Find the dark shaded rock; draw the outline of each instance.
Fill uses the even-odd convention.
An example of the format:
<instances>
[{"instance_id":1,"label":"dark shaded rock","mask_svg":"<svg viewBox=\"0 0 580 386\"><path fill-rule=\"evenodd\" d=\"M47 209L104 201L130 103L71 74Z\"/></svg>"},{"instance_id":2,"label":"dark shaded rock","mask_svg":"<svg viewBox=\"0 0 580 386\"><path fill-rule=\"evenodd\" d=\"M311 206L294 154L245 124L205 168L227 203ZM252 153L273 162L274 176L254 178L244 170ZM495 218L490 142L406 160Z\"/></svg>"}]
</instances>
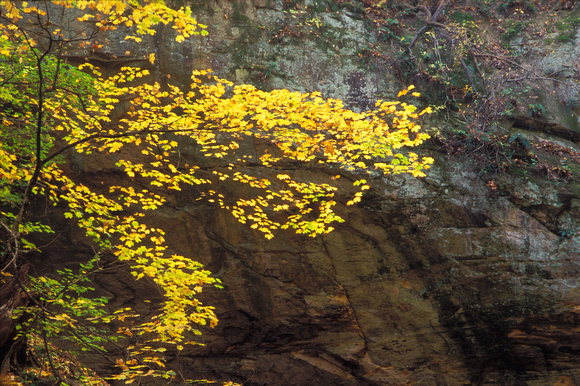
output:
<instances>
[{"instance_id":1,"label":"dark shaded rock","mask_svg":"<svg viewBox=\"0 0 580 386\"><path fill-rule=\"evenodd\" d=\"M203 303L215 306L220 322L215 329L203 328L202 348L187 347L171 364L186 377L238 381L249 385L310 384L362 385L407 384L501 384L533 381L556 382L559 376L579 378L577 310L574 305L579 295L580 249L577 236L564 239L554 234L525 209L524 203L491 192L457 163L446 163L438 155L436 166L425 179L400 176L372 180L372 193L357 207L340 206L337 210L348 221L331 234L311 239L280 231L272 241L235 222L227 212L195 203L196 192L185 190L169 198L174 206L157 210L149 220L168 231L166 238L173 251L200 260L224 282L225 290L207 289L202 295ZM145 282L133 282L128 274L120 270L96 277L100 292L112 296L112 307L133 306L145 317L151 310L143 301L159 299ZM69 239L60 239L53 256L82 256L86 244L80 234L69 233ZM323 171L310 170L306 176L312 181L323 182L330 177ZM112 182L118 177L102 168L99 179ZM537 207L538 211L550 211L552 206Z\"/></svg>"},{"instance_id":2,"label":"dark shaded rock","mask_svg":"<svg viewBox=\"0 0 580 386\"><path fill-rule=\"evenodd\" d=\"M547 122L544 120L534 118L529 116L517 115L514 120L513 127L532 131L541 132L553 135L576 142L577 144L580 140L580 132L572 130L560 124Z\"/></svg>"}]
</instances>

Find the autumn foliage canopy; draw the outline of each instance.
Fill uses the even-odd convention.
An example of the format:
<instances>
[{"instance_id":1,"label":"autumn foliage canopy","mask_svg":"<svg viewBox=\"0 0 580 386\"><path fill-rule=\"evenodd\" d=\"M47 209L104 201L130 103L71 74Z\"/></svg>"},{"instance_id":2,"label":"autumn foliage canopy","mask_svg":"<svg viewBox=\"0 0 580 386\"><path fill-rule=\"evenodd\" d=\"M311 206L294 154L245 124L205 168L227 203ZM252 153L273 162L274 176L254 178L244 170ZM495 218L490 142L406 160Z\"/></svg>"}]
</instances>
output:
<instances>
[{"instance_id":1,"label":"autumn foliage canopy","mask_svg":"<svg viewBox=\"0 0 580 386\"><path fill-rule=\"evenodd\" d=\"M103 46L107 32L122 28L126 40L139 42L162 25L172 29L177 42L206 34L206 27L196 22L188 8L173 10L159 1L104 1L57 0L44 2L0 1L0 241L2 284L16 283L28 299L26 306L14 309L15 331L12 342L28 339L31 349L43 360L38 368L19 373L22 379L50 378L63 382L73 376L59 360L59 349L51 344L55 338L69 340L82 350L95 350L112 359L119 370L112 378L130 382L147 375L179 380L174 372L165 368L163 353L168 343L180 350L187 344L197 344L191 337L200 333L196 326L218 323L213 307L202 305L196 297L205 285L219 285L219 281L191 257L169 253L163 230L146 222L147 214L167 204L164 193L199 185L200 199L219 206L269 239L280 229L292 229L297 233L315 237L329 232L343 219L335 212L337 187L334 183L343 172L356 176L353 195L342 204L355 205L369 187L364 175L408 173L419 178L434 160L403 149L420 145L427 137L416 121L430 109L419 111L410 103L378 100L373 110L360 112L349 111L339 100L325 99L318 93L307 94L285 90L263 91L249 85L237 85L213 75L211 70L193 71L189 86L154 83L150 68L130 66L107 72L89 60L75 65L67 62L68 52L89 52ZM82 228L94 247L95 256L76 270L62 268L53 276L32 276L24 281L17 278L29 252L42 253L42 248L34 244L39 235L48 235L54 230L40 221L31 204L40 199L51 203L71 222ZM108 310L106 298L91 298L90 279L108 266L103 256L113 256L129 268L137 280L146 277L160 288L165 299L152 318L140 322L132 309ZM73 178L66 163L74 152L75 157L93 157L104 154L113 155L115 168L126 176L127 183L98 190ZM326 183L303 181L293 171L304 167L328 167L337 174ZM226 183L248 186L247 195L234 197L219 190ZM74 374L86 384L97 381L89 370ZM107 348L112 344L124 348L128 356L116 358ZM242 143L264 143L251 154L243 154ZM200 166L205 157L216 160L210 172ZM195 149L198 161L181 155L184 148ZM275 178L265 178L254 170L270 170ZM399 93L417 96L412 86ZM152 64L158 59L152 53L144 58ZM116 326L112 332L102 326Z\"/></svg>"}]
</instances>

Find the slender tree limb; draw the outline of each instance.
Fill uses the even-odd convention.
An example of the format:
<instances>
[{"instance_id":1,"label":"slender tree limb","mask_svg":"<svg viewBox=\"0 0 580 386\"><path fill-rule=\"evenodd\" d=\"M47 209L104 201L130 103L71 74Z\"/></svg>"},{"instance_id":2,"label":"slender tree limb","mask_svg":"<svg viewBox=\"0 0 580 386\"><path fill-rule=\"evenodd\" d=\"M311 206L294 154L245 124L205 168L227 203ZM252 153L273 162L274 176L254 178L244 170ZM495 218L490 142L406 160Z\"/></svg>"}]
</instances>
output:
<instances>
[{"instance_id":1,"label":"slender tree limb","mask_svg":"<svg viewBox=\"0 0 580 386\"><path fill-rule=\"evenodd\" d=\"M466 64L463 59L460 59L460 62L465 71L469 83L472 90L477 91L470 73L468 68Z\"/></svg>"},{"instance_id":2,"label":"slender tree limb","mask_svg":"<svg viewBox=\"0 0 580 386\"><path fill-rule=\"evenodd\" d=\"M425 7L421 8L427 11L427 18L426 23L416 34L409 45L407 49L411 57L413 57L412 48L418 39L425 33L430 29L434 27L438 27L445 28L443 24L437 22L437 20L449 1L450 0L440 0L435 12L431 15L428 9Z\"/></svg>"},{"instance_id":3,"label":"slender tree limb","mask_svg":"<svg viewBox=\"0 0 580 386\"><path fill-rule=\"evenodd\" d=\"M410 56L413 57L412 48L416 42L424 33L428 31L431 27L430 25L425 25L419 30L412 40L407 49L409 53Z\"/></svg>"},{"instance_id":4,"label":"slender tree limb","mask_svg":"<svg viewBox=\"0 0 580 386\"><path fill-rule=\"evenodd\" d=\"M50 368L53 374L57 381L57 385L61 385L63 383L61 378L59 374L54 366L52 359L52 355L50 353L48 345L48 339L46 333L46 328L42 328L42 337L46 354L47 360ZM43 324L46 323L46 316L43 312L42 316L42 320Z\"/></svg>"},{"instance_id":5,"label":"slender tree limb","mask_svg":"<svg viewBox=\"0 0 580 386\"><path fill-rule=\"evenodd\" d=\"M66 151L79 145L83 143L89 142L96 139L102 139L121 138L125 137L152 134L175 133L180 133L191 132L199 130L197 127L193 129L178 129L174 130L170 129L144 129L140 130L114 134L106 134L100 133L94 134L70 143L43 159L41 163L45 164ZM173 123L178 122L175 120Z\"/></svg>"},{"instance_id":6,"label":"slender tree limb","mask_svg":"<svg viewBox=\"0 0 580 386\"><path fill-rule=\"evenodd\" d=\"M502 61L503 61L519 68L527 72L535 75L537 70L527 68L507 58L495 55L489 54L478 54L472 53L474 60L478 57L488 57ZM526 80L547 80L554 81L560 83L567 83L567 82L556 79L557 78L549 77L536 76L530 77L531 76L525 77L526 76L518 78L511 79L505 80L508 82L516 82Z\"/></svg>"},{"instance_id":7,"label":"slender tree limb","mask_svg":"<svg viewBox=\"0 0 580 386\"><path fill-rule=\"evenodd\" d=\"M29 47L37 59L37 63L36 63L39 79L37 109L38 107L35 138L36 144L35 154L36 156L36 162L35 169L23 195L23 201L17 216L16 217L12 229L13 233L19 238L19 227L23 219L26 207L29 201L31 192L37 181L43 165L41 158L42 146L42 132L44 105L44 93L43 62L45 58L50 52L52 48L52 42L49 35L49 43L48 47L43 53L39 55L33 44L28 39L24 30L21 29L21 32L25 38Z\"/></svg>"},{"instance_id":8,"label":"slender tree limb","mask_svg":"<svg viewBox=\"0 0 580 386\"><path fill-rule=\"evenodd\" d=\"M562 81L554 78L548 77L542 77L533 76L529 77L524 77L508 79L507 78L506 82L519 82L525 80L546 80L553 81L559 83L567 83L566 81Z\"/></svg>"},{"instance_id":9,"label":"slender tree limb","mask_svg":"<svg viewBox=\"0 0 580 386\"><path fill-rule=\"evenodd\" d=\"M481 80L482 81L484 94L487 94L487 83L479 65L477 58L474 53L472 49L469 49L469 52L473 59L473 61L475 65L476 70Z\"/></svg>"},{"instance_id":10,"label":"slender tree limb","mask_svg":"<svg viewBox=\"0 0 580 386\"><path fill-rule=\"evenodd\" d=\"M534 70L529 69L507 58L495 55L489 54L477 54L473 53L474 58L475 57L489 57L502 61L506 62L515 66L525 71L534 73Z\"/></svg>"}]
</instances>

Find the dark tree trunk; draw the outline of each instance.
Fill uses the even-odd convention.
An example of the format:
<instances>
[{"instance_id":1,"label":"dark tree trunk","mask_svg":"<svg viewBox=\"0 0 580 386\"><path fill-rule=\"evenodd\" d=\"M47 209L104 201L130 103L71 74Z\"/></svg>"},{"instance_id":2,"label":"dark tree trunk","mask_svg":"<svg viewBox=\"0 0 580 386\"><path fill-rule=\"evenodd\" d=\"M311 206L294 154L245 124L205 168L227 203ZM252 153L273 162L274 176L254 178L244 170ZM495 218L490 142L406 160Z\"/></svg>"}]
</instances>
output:
<instances>
[{"instance_id":1,"label":"dark tree trunk","mask_svg":"<svg viewBox=\"0 0 580 386\"><path fill-rule=\"evenodd\" d=\"M13 314L15 309L29 304L30 300L21 288L19 283L28 283L28 278L29 264L26 264L19 269L18 278L12 278L0 286L0 373L4 373L8 371L10 367L24 362L26 355L26 346L25 341L21 340L15 341L16 333L15 326L20 323L22 318L14 319Z\"/></svg>"}]
</instances>

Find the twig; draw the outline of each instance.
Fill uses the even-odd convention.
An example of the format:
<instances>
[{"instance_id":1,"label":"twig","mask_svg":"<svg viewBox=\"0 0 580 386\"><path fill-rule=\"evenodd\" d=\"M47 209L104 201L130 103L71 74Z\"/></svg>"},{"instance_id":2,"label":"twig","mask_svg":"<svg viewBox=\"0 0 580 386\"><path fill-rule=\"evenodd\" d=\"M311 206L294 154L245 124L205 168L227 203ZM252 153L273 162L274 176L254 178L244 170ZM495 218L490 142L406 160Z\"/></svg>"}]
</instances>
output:
<instances>
[{"instance_id":1,"label":"twig","mask_svg":"<svg viewBox=\"0 0 580 386\"><path fill-rule=\"evenodd\" d=\"M44 328L44 324L46 323L46 316L44 312L42 314L42 320L43 326L42 333L42 337L46 353L47 359L49 366L53 373L53 374L57 381L57 386L62 384L63 382L53 363L51 354L50 353L48 345L48 340L46 334L46 328Z\"/></svg>"},{"instance_id":2,"label":"twig","mask_svg":"<svg viewBox=\"0 0 580 386\"><path fill-rule=\"evenodd\" d=\"M560 83L568 83L554 78L546 77L539 77L533 76L535 77L524 77L511 79L507 79L506 82L519 82L525 80L548 80Z\"/></svg>"},{"instance_id":3,"label":"twig","mask_svg":"<svg viewBox=\"0 0 580 386\"><path fill-rule=\"evenodd\" d=\"M472 55L474 64L475 64L476 70L478 74L482 81L483 85L483 94L487 94L487 86L484 75L483 74L479 66L479 64L474 53L472 49L470 49L469 52Z\"/></svg>"},{"instance_id":4,"label":"twig","mask_svg":"<svg viewBox=\"0 0 580 386\"><path fill-rule=\"evenodd\" d=\"M438 5L436 11L431 15L429 11L426 7L421 7L421 9L426 10L427 14L427 18L426 23L417 33L412 40L408 47L409 56L413 57L412 48L418 39L426 32L433 27L438 27L445 28L444 24L438 23L436 21L447 4L450 0L441 0Z\"/></svg>"},{"instance_id":5,"label":"twig","mask_svg":"<svg viewBox=\"0 0 580 386\"><path fill-rule=\"evenodd\" d=\"M475 57L489 57L506 62L511 64L522 69L523 70L529 72L534 73L535 71L524 67L521 65L507 58L498 56L497 55L487 54L477 54L473 53L472 55Z\"/></svg>"},{"instance_id":6,"label":"twig","mask_svg":"<svg viewBox=\"0 0 580 386\"><path fill-rule=\"evenodd\" d=\"M475 93L477 90L475 87L474 83L468 68L463 59L460 59L460 62L465 71L467 77L469 82L470 86Z\"/></svg>"},{"instance_id":7,"label":"twig","mask_svg":"<svg viewBox=\"0 0 580 386\"><path fill-rule=\"evenodd\" d=\"M90 135L86 137L70 143L65 146L52 154L48 156L41 161L43 165L59 155L63 153L67 150L76 146L83 143L91 141L95 139L102 139L121 138L131 136L143 135L148 134L171 133L181 133L200 130L198 128L188 129L150 129L146 128L146 129L131 131L123 133L110 134L106 134L100 133ZM174 123L181 118L176 118L178 119L165 126L170 126Z\"/></svg>"}]
</instances>

